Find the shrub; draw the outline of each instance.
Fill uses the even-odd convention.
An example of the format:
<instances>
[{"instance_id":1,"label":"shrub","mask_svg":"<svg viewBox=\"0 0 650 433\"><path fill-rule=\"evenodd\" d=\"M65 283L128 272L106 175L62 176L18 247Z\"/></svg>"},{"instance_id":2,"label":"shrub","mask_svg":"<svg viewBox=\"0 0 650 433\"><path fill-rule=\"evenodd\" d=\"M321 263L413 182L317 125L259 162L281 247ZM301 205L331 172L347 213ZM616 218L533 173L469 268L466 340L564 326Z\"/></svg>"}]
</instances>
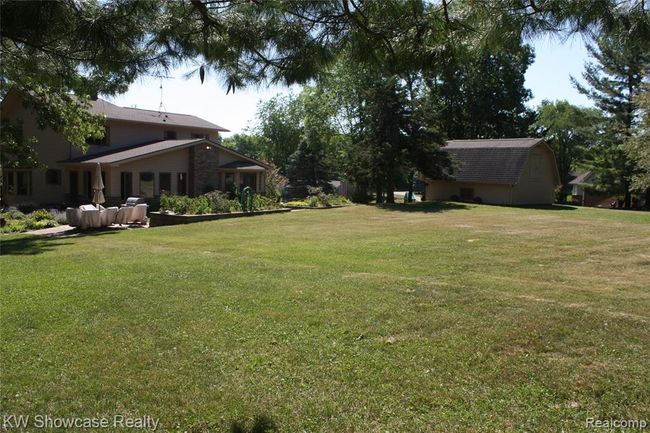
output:
<instances>
[{"instance_id":1,"label":"shrub","mask_svg":"<svg viewBox=\"0 0 650 433\"><path fill-rule=\"evenodd\" d=\"M480 197L475 197L473 200L474 202L478 204L482 204L482 198Z\"/></svg>"},{"instance_id":2,"label":"shrub","mask_svg":"<svg viewBox=\"0 0 650 433\"><path fill-rule=\"evenodd\" d=\"M346 197L334 194L332 194L328 196L328 201L329 205L335 206L350 205L353 203L348 199Z\"/></svg>"},{"instance_id":3,"label":"shrub","mask_svg":"<svg viewBox=\"0 0 650 433\"><path fill-rule=\"evenodd\" d=\"M230 199L227 194L222 193L219 191L212 191L212 192L205 194L205 196L209 203L211 211L214 213L227 213L232 212L241 211L241 205L238 201L234 199Z\"/></svg>"},{"instance_id":4,"label":"shrub","mask_svg":"<svg viewBox=\"0 0 650 433\"><path fill-rule=\"evenodd\" d=\"M55 218L53 216L48 210L44 209L38 209L40 210L36 210L31 214L30 218L35 221L52 220Z\"/></svg>"},{"instance_id":5,"label":"shrub","mask_svg":"<svg viewBox=\"0 0 650 433\"><path fill-rule=\"evenodd\" d=\"M160 211L170 211L179 214L194 214L198 215L208 213L210 213L211 208L209 200L205 196L193 197L163 194L160 199Z\"/></svg>"},{"instance_id":6,"label":"shrub","mask_svg":"<svg viewBox=\"0 0 650 433\"><path fill-rule=\"evenodd\" d=\"M27 230L35 230L57 226L59 223L51 212L45 209L36 210L29 215L28 216L17 210L11 209L10 210L0 213L0 216L5 219L6 223L4 227L2 227L2 233L23 232Z\"/></svg>"},{"instance_id":7,"label":"shrub","mask_svg":"<svg viewBox=\"0 0 650 433\"><path fill-rule=\"evenodd\" d=\"M14 209L10 208L4 212L0 213L0 217L1 216L7 220L19 220L27 218L27 216L23 213L16 209Z\"/></svg>"},{"instance_id":8,"label":"shrub","mask_svg":"<svg viewBox=\"0 0 650 433\"><path fill-rule=\"evenodd\" d=\"M345 197L339 195L333 194L326 194L321 192L320 194L310 196L303 200L298 200L290 201L286 203L288 206L299 207L319 207L342 206L350 205L353 203Z\"/></svg>"},{"instance_id":9,"label":"shrub","mask_svg":"<svg viewBox=\"0 0 650 433\"><path fill-rule=\"evenodd\" d=\"M279 200L282 192L288 183L288 179L280 173L280 169L271 164L271 169L267 170L265 178L265 190L267 196L273 198L277 201Z\"/></svg>"},{"instance_id":10,"label":"shrub","mask_svg":"<svg viewBox=\"0 0 650 433\"><path fill-rule=\"evenodd\" d=\"M2 233L7 233L22 232L27 230L27 225L25 221L26 220L8 220L5 226L1 228Z\"/></svg>"},{"instance_id":11,"label":"shrub","mask_svg":"<svg viewBox=\"0 0 650 433\"><path fill-rule=\"evenodd\" d=\"M211 212L211 208L209 200L204 196L198 196L200 197L188 198L187 214L193 214L197 215L206 214Z\"/></svg>"},{"instance_id":12,"label":"shrub","mask_svg":"<svg viewBox=\"0 0 650 433\"><path fill-rule=\"evenodd\" d=\"M32 219L25 220L27 230L36 230L53 227L55 227L59 224L53 219L45 219L39 220Z\"/></svg>"},{"instance_id":13,"label":"shrub","mask_svg":"<svg viewBox=\"0 0 650 433\"><path fill-rule=\"evenodd\" d=\"M276 209L281 207L276 198L272 198L267 196L259 195L254 195L253 204L254 210L265 210Z\"/></svg>"},{"instance_id":14,"label":"shrub","mask_svg":"<svg viewBox=\"0 0 650 433\"><path fill-rule=\"evenodd\" d=\"M63 211L56 209L50 209L49 211L52 215L53 219L59 224L67 224L67 220L66 213Z\"/></svg>"}]
</instances>

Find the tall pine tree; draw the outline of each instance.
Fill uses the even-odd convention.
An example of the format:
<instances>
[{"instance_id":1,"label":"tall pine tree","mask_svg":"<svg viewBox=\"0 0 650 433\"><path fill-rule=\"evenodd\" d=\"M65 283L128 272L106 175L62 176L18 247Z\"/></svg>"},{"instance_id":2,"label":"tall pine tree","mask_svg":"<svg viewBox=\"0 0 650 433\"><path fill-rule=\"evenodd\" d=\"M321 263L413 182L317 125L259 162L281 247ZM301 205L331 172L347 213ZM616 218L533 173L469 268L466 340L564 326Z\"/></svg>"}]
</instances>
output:
<instances>
[{"instance_id":1,"label":"tall pine tree","mask_svg":"<svg viewBox=\"0 0 650 433\"><path fill-rule=\"evenodd\" d=\"M589 97L606 116L605 129L598 142L590 150L586 166L596 174L594 188L602 192L624 196L624 207L629 208L631 204L631 188L632 178L637 168L635 161L631 159L625 150L627 142L631 139L638 124L639 109L637 97L650 65L650 54L647 41L622 38L620 30L602 34L597 40L595 45L589 45L588 50L594 61L587 64L583 76L586 86L573 79L574 84L579 91Z\"/></svg>"}]
</instances>

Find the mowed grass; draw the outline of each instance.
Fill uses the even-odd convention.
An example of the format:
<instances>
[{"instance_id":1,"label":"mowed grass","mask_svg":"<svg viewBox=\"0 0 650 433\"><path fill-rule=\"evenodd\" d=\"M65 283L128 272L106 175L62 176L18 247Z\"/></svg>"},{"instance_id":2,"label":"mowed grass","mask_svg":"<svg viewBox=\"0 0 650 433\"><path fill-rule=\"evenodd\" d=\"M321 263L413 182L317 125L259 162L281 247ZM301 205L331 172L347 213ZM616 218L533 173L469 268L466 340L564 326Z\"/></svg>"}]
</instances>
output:
<instances>
[{"instance_id":1,"label":"mowed grass","mask_svg":"<svg viewBox=\"0 0 650 433\"><path fill-rule=\"evenodd\" d=\"M251 429L257 418L283 432L521 432L593 431L585 426L585 418L650 420L650 214L594 209L525 209L448 203L380 208L367 206L311 211L65 238L2 237L2 283L0 335L0 382L2 414L70 416L150 416L161 419L158 431L221 432Z\"/></svg>"}]
</instances>

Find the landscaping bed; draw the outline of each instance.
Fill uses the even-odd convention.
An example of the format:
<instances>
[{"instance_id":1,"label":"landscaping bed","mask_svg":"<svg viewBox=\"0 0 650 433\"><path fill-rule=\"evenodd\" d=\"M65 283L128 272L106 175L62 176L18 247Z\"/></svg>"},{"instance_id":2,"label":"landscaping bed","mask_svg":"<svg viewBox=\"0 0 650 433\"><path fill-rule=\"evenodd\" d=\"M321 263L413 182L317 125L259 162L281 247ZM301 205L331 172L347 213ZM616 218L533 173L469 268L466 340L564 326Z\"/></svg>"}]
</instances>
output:
<instances>
[{"instance_id":1,"label":"landscaping bed","mask_svg":"<svg viewBox=\"0 0 650 433\"><path fill-rule=\"evenodd\" d=\"M319 209L338 208L352 205L352 202L345 197L333 194L318 193L320 194L311 195L302 200L294 200L283 203L287 208L296 209Z\"/></svg>"},{"instance_id":2,"label":"landscaping bed","mask_svg":"<svg viewBox=\"0 0 650 433\"><path fill-rule=\"evenodd\" d=\"M352 206L350 205L340 205L318 206L313 207L309 206L306 206L292 205L288 203L284 205L284 206L289 209L299 210L303 210L307 209L312 210L331 209L347 207Z\"/></svg>"},{"instance_id":3,"label":"landscaping bed","mask_svg":"<svg viewBox=\"0 0 650 433\"><path fill-rule=\"evenodd\" d=\"M66 223L64 212L54 209L49 210L45 209L39 209L32 212L22 212L17 209L11 208L4 211L0 212L0 233L18 233L32 230L36 230L53 227Z\"/></svg>"},{"instance_id":4,"label":"landscaping bed","mask_svg":"<svg viewBox=\"0 0 650 433\"><path fill-rule=\"evenodd\" d=\"M277 209L260 210L245 212L241 211L226 213L204 214L197 215L179 214L170 214L158 212L153 212L149 213L149 227L185 224L197 222L216 220L232 218L245 217L277 213L289 212L292 210L288 208L281 208Z\"/></svg>"}]
</instances>

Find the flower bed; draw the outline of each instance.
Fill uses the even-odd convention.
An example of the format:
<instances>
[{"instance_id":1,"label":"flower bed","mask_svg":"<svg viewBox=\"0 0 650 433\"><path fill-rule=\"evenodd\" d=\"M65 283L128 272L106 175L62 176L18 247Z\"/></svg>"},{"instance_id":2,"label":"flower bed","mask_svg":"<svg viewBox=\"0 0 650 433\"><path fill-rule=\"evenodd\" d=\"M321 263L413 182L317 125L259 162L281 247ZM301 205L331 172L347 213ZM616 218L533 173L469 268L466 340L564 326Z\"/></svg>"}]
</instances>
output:
<instances>
[{"instance_id":1,"label":"flower bed","mask_svg":"<svg viewBox=\"0 0 650 433\"><path fill-rule=\"evenodd\" d=\"M193 197L173 195L162 195L160 199L160 205L159 209L161 213L180 215L196 215L215 214L241 212L242 208L239 200L229 197L229 195L216 191L214 191L197 197ZM254 195L253 200L253 210L257 211L264 210L278 209L282 207L280 203L269 197L261 195Z\"/></svg>"},{"instance_id":2,"label":"flower bed","mask_svg":"<svg viewBox=\"0 0 650 433\"><path fill-rule=\"evenodd\" d=\"M237 217L244 217L279 212L286 212L290 210L282 207L280 203L272 198L261 195L253 195L253 210L244 212L240 203L237 199L231 198L226 194L215 191L196 197L169 195L162 195L160 201L160 212L150 212L150 227L168 225L185 224L195 222Z\"/></svg>"},{"instance_id":3,"label":"flower bed","mask_svg":"<svg viewBox=\"0 0 650 433\"><path fill-rule=\"evenodd\" d=\"M244 217L277 213L290 212L292 209L284 208L277 209L273 209L244 212L242 211L226 213L204 214L197 215L181 214L173 214L158 212L153 212L149 213L149 227L186 224L197 222L207 221L231 218Z\"/></svg>"},{"instance_id":4,"label":"flower bed","mask_svg":"<svg viewBox=\"0 0 650 433\"><path fill-rule=\"evenodd\" d=\"M345 197L333 194L324 194L322 193L317 195L312 195L302 200L295 200L285 203L285 206L292 208L337 208L352 205L352 202Z\"/></svg>"},{"instance_id":5,"label":"flower bed","mask_svg":"<svg viewBox=\"0 0 650 433\"><path fill-rule=\"evenodd\" d=\"M49 210L43 209L36 210L27 214L12 208L0 213L0 217L3 221L0 230L3 233L18 233L33 230L37 230L57 226L60 224L65 224L65 213L54 209Z\"/></svg>"}]
</instances>

